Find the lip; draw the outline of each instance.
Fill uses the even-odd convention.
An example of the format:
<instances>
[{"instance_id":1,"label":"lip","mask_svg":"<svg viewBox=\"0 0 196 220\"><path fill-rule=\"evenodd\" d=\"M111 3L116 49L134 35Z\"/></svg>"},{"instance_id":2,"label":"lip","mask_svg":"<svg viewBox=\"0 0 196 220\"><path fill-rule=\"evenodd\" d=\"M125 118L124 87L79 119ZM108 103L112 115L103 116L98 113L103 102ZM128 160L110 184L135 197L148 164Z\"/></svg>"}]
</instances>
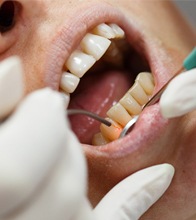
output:
<instances>
[{"instance_id":1,"label":"lip","mask_svg":"<svg viewBox=\"0 0 196 220\"><path fill-rule=\"evenodd\" d=\"M132 40L130 42L137 44L138 49L146 53L146 48L145 49L146 44L143 39L142 34L137 26L135 21L130 21L124 16L120 10L116 9L109 5L105 3L101 3L97 4L96 3L92 3L87 6L89 7L83 6L75 9L72 16L67 19L64 26L59 28L52 41L51 46L48 50L47 60L49 60L45 66L45 75L44 80L46 85L48 85L57 91L59 88L59 84L64 64L69 57L72 52L76 49L83 38L88 32L99 24L104 23L115 23L119 25ZM148 58L146 54L145 56Z\"/></svg>"},{"instance_id":2,"label":"lip","mask_svg":"<svg viewBox=\"0 0 196 220\"><path fill-rule=\"evenodd\" d=\"M128 20L120 11L106 4L97 4L93 3L86 7L81 7L73 13L78 15L71 17L65 21L69 26L66 25L60 28L53 40L52 46L49 50L48 60L50 60L46 66L45 83L54 89L58 91L63 65L68 58L71 52L75 50L80 42L89 30L101 23L116 23L124 30L127 37L131 44L137 44L137 46L144 54L148 62L156 81L155 93L167 80L169 76L166 69L158 58L161 56L166 56L164 50L158 49L157 43L152 41L149 37L140 31L139 24L137 27L137 22ZM113 164L113 159L121 158L135 153L145 151L146 149L150 150L152 142L157 139L167 126L168 122L169 121L162 118L159 110L159 106L157 103L156 105L146 108L141 114L135 126L133 131L123 138L110 143L104 146L97 147L93 147L89 145L83 145L88 158L91 164L102 161L111 161L108 163ZM123 175L130 175L129 171ZM68 39L72 39L69 42Z\"/></svg>"}]
</instances>

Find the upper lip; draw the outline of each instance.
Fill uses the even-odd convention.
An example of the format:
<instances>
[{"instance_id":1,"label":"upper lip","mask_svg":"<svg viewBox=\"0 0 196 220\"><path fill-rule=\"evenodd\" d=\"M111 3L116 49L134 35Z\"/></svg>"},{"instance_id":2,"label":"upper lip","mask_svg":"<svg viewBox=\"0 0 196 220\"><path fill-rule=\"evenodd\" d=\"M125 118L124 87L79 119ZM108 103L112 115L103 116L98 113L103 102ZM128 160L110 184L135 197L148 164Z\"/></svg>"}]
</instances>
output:
<instances>
[{"instance_id":1,"label":"upper lip","mask_svg":"<svg viewBox=\"0 0 196 220\"><path fill-rule=\"evenodd\" d=\"M96 5L92 3L92 5L89 5L90 9L86 8L77 13L77 17L73 17L68 19L65 26L60 29L53 40L52 46L49 51L48 60L52 61L47 63L47 70L45 78L47 84L49 84L53 89L58 90L63 67L65 62L73 51L75 50L82 39L89 31L91 29L95 27L101 23L115 23L119 25L125 32L127 37L131 39L136 43L139 48L144 54L149 63L153 74L159 85L155 87L155 91L159 89L159 88L164 82L160 83L159 79L158 70L165 68L160 65L157 69L156 63L158 55L156 53L157 51L153 45L148 45L147 41L139 29L135 26L133 27L127 19L121 12L106 4L100 4ZM132 151L134 149L129 147L133 145L135 150L141 145L141 141L147 143L156 135L158 131L154 129L157 125L161 127L168 121L162 119L160 115L158 105L155 105L144 110L145 114L142 113L134 130L134 132L132 132L116 144L117 142L109 143L110 147L107 146L100 149L105 154L109 148L110 157L112 156L111 152L115 155L119 150L118 145L123 143L123 149L129 149ZM151 119L147 124L146 117L153 113ZM143 140L137 140L141 135L144 130L146 135L143 135Z\"/></svg>"},{"instance_id":2,"label":"upper lip","mask_svg":"<svg viewBox=\"0 0 196 220\"><path fill-rule=\"evenodd\" d=\"M132 42L139 47L138 50L142 50L144 54L146 52L145 48L145 44L143 44L143 38L140 31L135 27L133 27L127 19L119 10L115 9L107 4L100 4L91 3L88 7L74 13L73 17L68 18L65 25L59 28L52 41L51 46L48 50L48 55L47 60L51 60L47 63L45 68L46 70L45 79L46 85L48 85L57 91L59 88L59 84L64 64L69 57L72 52L76 49L83 38L89 31L98 25L102 23L115 23L119 25L125 32L127 36L131 35ZM145 56L147 57L147 53Z\"/></svg>"}]
</instances>

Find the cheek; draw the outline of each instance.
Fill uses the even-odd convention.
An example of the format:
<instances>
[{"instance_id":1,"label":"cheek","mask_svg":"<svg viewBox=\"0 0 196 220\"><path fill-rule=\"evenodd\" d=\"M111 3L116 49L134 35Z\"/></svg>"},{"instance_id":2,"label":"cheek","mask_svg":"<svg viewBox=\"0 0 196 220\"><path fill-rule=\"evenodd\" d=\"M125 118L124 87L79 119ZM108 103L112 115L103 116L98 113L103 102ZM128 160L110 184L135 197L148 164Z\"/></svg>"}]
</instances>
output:
<instances>
[{"instance_id":1,"label":"cheek","mask_svg":"<svg viewBox=\"0 0 196 220\"><path fill-rule=\"evenodd\" d=\"M49 61L47 57L48 57L48 49L51 44L52 39L52 35L48 34L51 38L46 39L48 38L43 35L45 34L39 33L39 29L35 29L29 32L28 28L25 34L25 29L23 38L21 37L16 45L10 50L9 51L9 55L13 55L12 54L20 56L22 60L24 67L24 73L27 93L47 86L45 82L45 76L47 71L46 66Z\"/></svg>"},{"instance_id":2,"label":"cheek","mask_svg":"<svg viewBox=\"0 0 196 220\"><path fill-rule=\"evenodd\" d=\"M0 35L0 61L10 56L15 55L20 57L23 63L24 67L25 79L26 87L26 91L29 92L46 86L44 82L44 75L46 71L45 67L47 62L47 48L49 48L53 37L51 28L51 24L47 25L47 16L45 12L46 6L45 1L36 0L34 1L18 0L16 5L15 18L15 24L12 29ZM2 2L0 0L0 5Z\"/></svg>"},{"instance_id":3,"label":"cheek","mask_svg":"<svg viewBox=\"0 0 196 220\"><path fill-rule=\"evenodd\" d=\"M44 71L45 73L44 67L44 63L46 62L44 58L44 55L40 54L37 52L38 53L34 53L33 56L29 54L21 58L25 58L23 59L24 65L24 69L26 88L27 93L44 87L46 86L44 82L44 75L45 77Z\"/></svg>"}]
</instances>

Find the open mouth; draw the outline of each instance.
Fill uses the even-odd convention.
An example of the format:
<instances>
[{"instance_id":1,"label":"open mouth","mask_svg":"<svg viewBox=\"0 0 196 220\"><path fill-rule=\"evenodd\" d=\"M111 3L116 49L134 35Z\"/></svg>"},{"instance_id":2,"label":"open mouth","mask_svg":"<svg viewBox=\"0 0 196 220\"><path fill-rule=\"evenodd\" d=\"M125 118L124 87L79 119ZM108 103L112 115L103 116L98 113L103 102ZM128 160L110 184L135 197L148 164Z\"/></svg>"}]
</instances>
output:
<instances>
[{"instance_id":1,"label":"open mouth","mask_svg":"<svg viewBox=\"0 0 196 220\"><path fill-rule=\"evenodd\" d=\"M139 115L142 110L142 106L146 104L154 90L154 80L147 61L144 55L141 51L137 51L127 40L124 31L116 24L111 24L101 23L85 35L78 47L69 57L64 66L60 84L60 89L64 96L70 99L69 108L76 109L81 109L93 112L105 118L111 122L112 126L108 127L95 121L95 120L88 117L79 115L70 117L72 128L78 137L81 143L97 145L103 145L116 140L119 136L123 128L135 115Z\"/></svg>"}]
</instances>

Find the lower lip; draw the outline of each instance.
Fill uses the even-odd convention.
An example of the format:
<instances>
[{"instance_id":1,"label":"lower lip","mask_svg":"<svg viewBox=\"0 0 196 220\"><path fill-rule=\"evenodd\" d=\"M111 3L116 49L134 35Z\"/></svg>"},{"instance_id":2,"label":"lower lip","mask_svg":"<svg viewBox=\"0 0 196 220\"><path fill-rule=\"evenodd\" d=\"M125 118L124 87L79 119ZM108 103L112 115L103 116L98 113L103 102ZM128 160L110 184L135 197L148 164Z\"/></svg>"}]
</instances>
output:
<instances>
[{"instance_id":1,"label":"lower lip","mask_svg":"<svg viewBox=\"0 0 196 220\"><path fill-rule=\"evenodd\" d=\"M124 137L108 144L97 148L100 154L107 154L110 159L113 158L122 157L126 156L135 152L144 150L146 148L150 148L152 143L164 132L165 128L169 121L163 118L162 118L160 113L159 104L155 104L154 106L151 106L147 108L141 113L139 118L135 125L133 130ZM93 147L89 145L85 145L85 148L91 148Z\"/></svg>"}]
</instances>

